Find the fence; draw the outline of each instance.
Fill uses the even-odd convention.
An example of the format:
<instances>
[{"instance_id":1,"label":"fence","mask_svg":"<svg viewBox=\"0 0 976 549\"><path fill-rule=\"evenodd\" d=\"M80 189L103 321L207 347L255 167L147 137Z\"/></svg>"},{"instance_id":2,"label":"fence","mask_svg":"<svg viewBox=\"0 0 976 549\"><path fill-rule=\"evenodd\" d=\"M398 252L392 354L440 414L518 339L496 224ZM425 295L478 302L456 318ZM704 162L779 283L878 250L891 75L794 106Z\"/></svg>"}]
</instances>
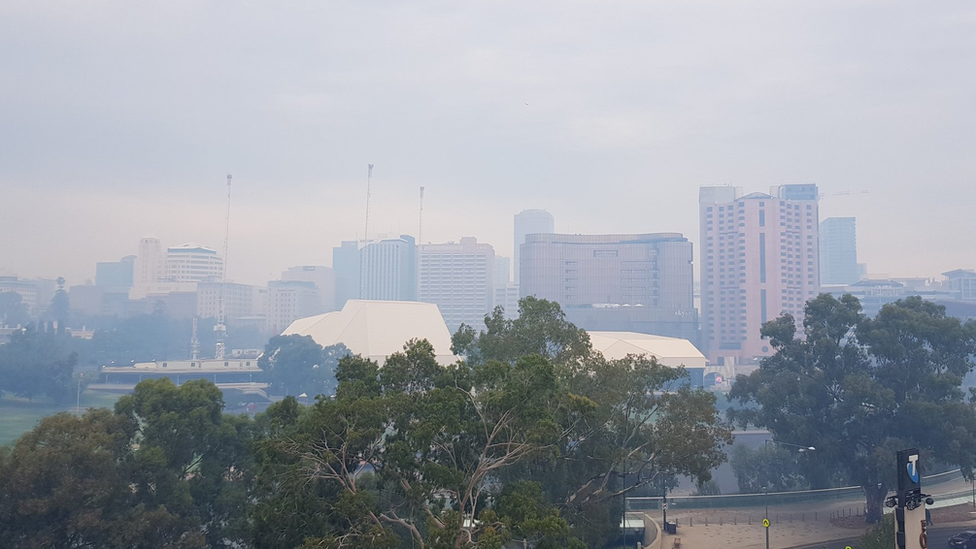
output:
<instances>
[{"instance_id":1,"label":"fence","mask_svg":"<svg viewBox=\"0 0 976 549\"><path fill-rule=\"evenodd\" d=\"M705 496L668 496L669 509L697 509L755 507L767 505L776 506L805 503L824 502L859 498L863 496L862 488L858 486L829 489L770 493L766 495L761 493L757 494L715 495ZM640 511L661 509L662 497L631 497L626 499L625 506L628 511ZM927 487L961 478L961 472L957 469L947 472L923 477L923 486Z\"/></svg>"}]
</instances>

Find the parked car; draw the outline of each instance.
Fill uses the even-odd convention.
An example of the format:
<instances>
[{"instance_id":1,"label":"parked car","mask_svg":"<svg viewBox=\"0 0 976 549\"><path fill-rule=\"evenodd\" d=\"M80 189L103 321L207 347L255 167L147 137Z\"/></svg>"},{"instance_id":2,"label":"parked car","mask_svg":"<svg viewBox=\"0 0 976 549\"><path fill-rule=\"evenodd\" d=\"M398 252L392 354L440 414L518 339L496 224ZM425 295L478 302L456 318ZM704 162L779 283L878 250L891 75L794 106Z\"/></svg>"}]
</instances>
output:
<instances>
[{"instance_id":1,"label":"parked car","mask_svg":"<svg viewBox=\"0 0 976 549\"><path fill-rule=\"evenodd\" d=\"M976 531L972 530L965 530L949 538L948 543L949 547L960 549L976 549Z\"/></svg>"}]
</instances>

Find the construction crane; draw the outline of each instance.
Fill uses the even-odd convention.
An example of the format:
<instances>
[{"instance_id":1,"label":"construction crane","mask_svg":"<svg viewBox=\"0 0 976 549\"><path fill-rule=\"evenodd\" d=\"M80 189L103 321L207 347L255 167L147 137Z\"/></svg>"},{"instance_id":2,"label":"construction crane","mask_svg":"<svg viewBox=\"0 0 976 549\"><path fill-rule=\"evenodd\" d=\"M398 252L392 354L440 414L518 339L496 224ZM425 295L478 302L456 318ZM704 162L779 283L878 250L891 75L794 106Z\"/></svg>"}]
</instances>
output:
<instances>
[{"instance_id":1,"label":"construction crane","mask_svg":"<svg viewBox=\"0 0 976 549\"><path fill-rule=\"evenodd\" d=\"M373 168L373 164L368 164L367 190L366 205L365 217L364 240L364 244L368 239L369 210L370 204L370 194L371 180Z\"/></svg>"},{"instance_id":2,"label":"construction crane","mask_svg":"<svg viewBox=\"0 0 976 549\"><path fill-rule=\"evenodd\" d=\"M228 265L229 227L230 215L232 174L227 174L227 203L225 221L225 236L223 244L223 267L219 294L218 299L218 313L217 324L213 327L216 334L216 339L215 360L223 360L225 356L225 341L227 330L225 324L224 302Z\"/></svg>"}]
</instances>

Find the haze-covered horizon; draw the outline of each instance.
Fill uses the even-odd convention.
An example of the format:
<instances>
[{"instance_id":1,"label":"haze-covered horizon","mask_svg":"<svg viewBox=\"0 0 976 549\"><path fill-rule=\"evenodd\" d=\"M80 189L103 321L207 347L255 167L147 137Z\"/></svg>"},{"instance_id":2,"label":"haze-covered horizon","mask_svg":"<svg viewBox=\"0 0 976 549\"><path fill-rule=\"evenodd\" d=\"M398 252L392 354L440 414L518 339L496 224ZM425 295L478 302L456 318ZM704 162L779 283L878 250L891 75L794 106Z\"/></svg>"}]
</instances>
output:
<instances>
[{"instance_id":1,"label":"haze-covered horizon","mask_svg":"<svg viewBox=\"0 0 976 549\"><path fill-rule=\"evenodd\" d=\"M0 3L0 191L0 272L27 277L66 277L71 285L94 278L95 263L135 254L139 237L151 233L170 246L193 240L220 251L224 239L225 174L234 174L228 275L238 282L263 284L294 264L331 265L331 246L363 236L367 163L374 163L369 233L418 233L419 186L425 186L423 242L443 242L470 235L493 245L498 255L512 256L512 215L526 208L545 208L555 216L557 233L681 232L698 246L698 186L732 184L751 192L786 183L817 183L823 195L820 217L857 216L859 260L874 274L935 277L950 269L976 267L973 221L976 125L976 6L970 2L680 2L471 2L235 4L179 1L158 5L97 1L64 3Z\"/></svg>"}]
</instances>

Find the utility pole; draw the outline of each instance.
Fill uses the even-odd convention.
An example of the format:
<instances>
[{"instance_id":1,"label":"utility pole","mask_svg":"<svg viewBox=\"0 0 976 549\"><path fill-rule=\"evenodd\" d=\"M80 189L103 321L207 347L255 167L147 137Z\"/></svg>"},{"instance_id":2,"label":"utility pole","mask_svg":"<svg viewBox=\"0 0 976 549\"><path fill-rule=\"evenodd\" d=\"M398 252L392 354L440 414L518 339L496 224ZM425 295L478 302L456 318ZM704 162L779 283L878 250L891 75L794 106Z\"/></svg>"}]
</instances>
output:
<instances>
[{"instance_id":1,"label":"utility pole","mask_svg":"<svg viewBox=\"0 0 976 549\"><path fill-rule=\"evenodd\" d=\"M371 178L374 165L368 163L367 191L366 204L365 218L364 237L364 243L368 241L368 227L369 219L370 197Z\"/></svg>"}]
</instances>

